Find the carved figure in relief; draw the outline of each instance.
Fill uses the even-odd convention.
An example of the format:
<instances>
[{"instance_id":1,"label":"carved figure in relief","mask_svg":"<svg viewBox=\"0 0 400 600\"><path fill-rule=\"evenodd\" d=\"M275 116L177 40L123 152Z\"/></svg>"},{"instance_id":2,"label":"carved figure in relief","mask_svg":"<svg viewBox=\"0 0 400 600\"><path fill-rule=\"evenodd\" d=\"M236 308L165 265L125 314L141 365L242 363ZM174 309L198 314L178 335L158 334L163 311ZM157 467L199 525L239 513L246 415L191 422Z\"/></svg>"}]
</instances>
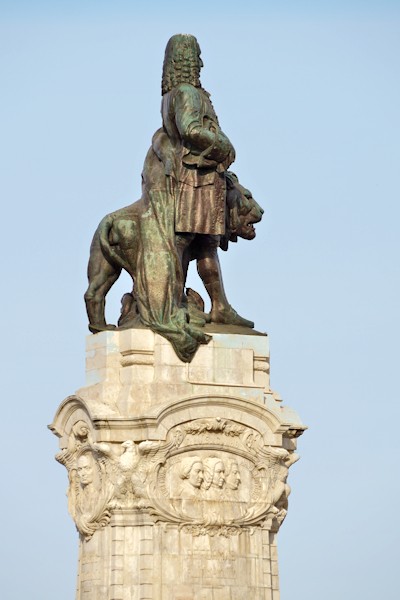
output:
<instances>
[{"instance_id":1,"label":"carved figure in relief","mask_svg":"<svg viewBox=\"0 0 400 600\"><path fill-rule=\"evenodd\" d=\"M76 461L76 466L71 475L71 484L69 490L69 508L78 530L86 539L90 539L95 531L101 527L107 525L110 519L109 504L114 493L114 489L110 482L101 473L101 468L95 460L91 451L84 451L78 457Z\"/></svg>"},{"instance_id":2,"label":"carved figure in relief","mask_svg":"<svg viewBox=\"0 0 400 600\"><path fill-rule=\"evenodd\" d=\"M81 535L87 540L100 528L108 524L113 509L130 508L148 510L162 520L200 527L199 531L206 533L228 530L265 523L269 529L277 530L286 516L290 488L287 483L288 468L299 458L296 454L281 448L262 444L260 433L228 420L217 418L202 418L180 425L172 430L166 442L145 441L137 443L129 439L121 444L93 442L90 427L83 419L73 425L65 448L57 455L57 459L67 467L70 483L68 494L70 512ZM221 449L212 454L207 450L211 444ZM185 446L197 449L195 454L188 455ZM184 448L184 454L176 455L177 448Z\"/></svg>"},{"instance_id":3,"label":"carved figure in relief","mask_svg":"<svg viewBox=\"0 0 400 600\"><path fill-rule=\"evenodd\" d=\"M289 454L285 449L276 448L271 456L268 474L269 486L268 484L267 500L271 503L272 507L271 511L274 513L279 524L282 523L287 513L288 505L288 497L291 492L291 487L287 484L288 470L291 465L298 460L299 456L293 452Z\"/></svg>"},{"instance_id":4,"label":"carved figure in relief","mask_svg":"<svg viewBox=\"0 0 400 600\"><path fill-rule=\"evenodd\" d=\"M83 445L91 442L91 436L89 427L87 423L83 420L79 420L73 425L71 434L69 438L68 449L72 452L74 451Z\"/></svg>"},{"instance_id":5,"label":"carved figure in relief","mask_svg":"<svg viewBox=\"0 0 400 600\"><path fill-rule=\"evenodd\" d=\"M181 484L177 491L178 502L177 506L182 512L184 516L196 519L201 519L202 515L202 496L201 487L204 480L204 466L199 456L191 456L183 458L179 468L179 476L181 480Z\"/></svg>"},{"instance_id":6,"label":"carved figure in relief","mask_svg":"<svg viewBox=\"0 0 400 600\"><path fill-rule=\"evenodd\" d=\"M204 467L202 461L197 455L193 457L187 457L183 459L180 468L180 477L182 480L182 484L178 492L179 497L184 498L199 498L200 489L204 479Z\"/></svg>"},{"instance_id":7,"label":"carved figure in relief","mask_svg":"<svg viewBox=\"0 0 400 600\"><path fill-rule=\"evenodd\" d=\"M138 499L148 499L148 494L146 488L146 482L148 471L152 464L152 460L160 448L160 442L144 441L137 444L131 440L126 440L116 449L106 443L97 443L93 445L96 451L107 457L106 466L107 473L115 488L115 495L113 503L113 507L127 507L138 505ZM122 454L120 450L122 447Z\"/></svg>"},{"instance_id":8,"label":"carved figure in relief","mask_svg":"<svg viewBox=\"0 0 400 600\"><path fill-rule=\"evenodd\" d=\"M116 507L130 505L133 501L134 497L140 494L135 494L133 487L132 478L136 481L138 478L136 472L140 459L140 457L137 446L130 439L121 444L122 454L114 451L109 445L104 443L95 445L96 449L103 454L108 457L109 461L108 469L110 478L113 480L115 488L115 498L114 503ZM142 483L139 477L139 483L138 488L142 489Z\"/></svg>"},{"instance_id":9,"label":"carved figure in relief","mask_svg":"<svg viewBox=\"0 0 400 600\"><path fill-rule=\"evenodd\" d=\"M89 425L84 420L78 420L73 426L67 442L67 447L62 449L61 452L56 455L56 460L67 467L69 475L71 474L71 470L74 466L77 452L84 446L91 447L92 441Z\"/></svg>"},{"instance_id":10,"label":"carved figure in relief","mask_svg":"<svg viewBox=\"0 0 400 600\"><path fill-rule=\"evenodd\" d=\"M291 490L286 481L289 467L298 459L297 455L283 448L266 445L260 432L232 421L218 417L197 419L178 426L171 431L171 448L197 447L196 456L176 457L170 463L167 454L154 484L163 492L159 499L168 498L169 502L166 513L171 510L170 517L179 519L190 517L195 525L205 532L215 531L225 527L234 528L265 523L274 530L278 528L285 517L287 509L287 498ZM221 449L211 455L207 450L210 444ZM157 507L162 510L161 502Z\"/></svg>"},{"instance_id":11,"label":"carved figure in relief","mask_svg":"<svg viewBox=\"0 0 400 600\"><path fill-rule=\"evenodd\" d=\"M85 491L91 491L90 484L93 484L94 474L94 467L93 460L88 452L78 458L77 463L77 475L82 488Z\"/></svg>"},{"instance_id":12,"label":"carved figure in relief","mask_svg":"<svg viewBox=\"0 0 400 600\"><path fill-rule=\"evenodd\" d=\"M224 505L224 512L227 523L243 517L246 511L246 504L240 496L239 490L242 480L237 459L230 458L226 462L224 497L225 500ZM249 489L247 493L251 493Z\"/></svg>"},{"instance_id":13,"label":"carved figure in relief","mask_svg":"<svg viewBox=\"0 0 400 600\"><path fill-rule=\"evenodd\" d=\"M225 482L225 467L223 462L220 458L214 457L209 457L204 460L205 473L204 488L205 492L204 497L208 500L219 500L223 498L221 493Z\"/></svg>"},{"instance_id":14,"label":"carved figure in relief","mask_svg":"<svg viewBox=\"0 0 400 600\"><path fill-rule=\"evenodd\" d=\"M226 487L229 490L236 491L240 487L241 479L238 462L234 459L229 459L227 462L227 467L225 475Z\"/></svg>"}]
</instances>

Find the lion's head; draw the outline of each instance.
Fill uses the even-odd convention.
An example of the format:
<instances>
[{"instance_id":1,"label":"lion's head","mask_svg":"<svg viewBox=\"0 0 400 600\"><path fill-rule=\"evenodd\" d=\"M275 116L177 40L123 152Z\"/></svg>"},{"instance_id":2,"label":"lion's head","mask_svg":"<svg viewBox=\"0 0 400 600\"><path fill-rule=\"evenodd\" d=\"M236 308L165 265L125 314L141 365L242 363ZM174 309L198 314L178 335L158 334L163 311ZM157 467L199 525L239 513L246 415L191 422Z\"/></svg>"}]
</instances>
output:
<instances>
[{"instance_id":1,"label":"lion's head","mask_svg":"<svg viewBox=\"0 0 400 600\"><path fill-rule=\"evenodd\" d=\"M231 172L226 172L227 190L227 213L226 234L221 241L221 248L225 251L228 247L228 241L236 242L238 237L249 240L255 239L256 233L254 225L261 221L264 211L258 203L254 199L250 191L240 184L236 175Z\"/></svg>"}]
</instances>

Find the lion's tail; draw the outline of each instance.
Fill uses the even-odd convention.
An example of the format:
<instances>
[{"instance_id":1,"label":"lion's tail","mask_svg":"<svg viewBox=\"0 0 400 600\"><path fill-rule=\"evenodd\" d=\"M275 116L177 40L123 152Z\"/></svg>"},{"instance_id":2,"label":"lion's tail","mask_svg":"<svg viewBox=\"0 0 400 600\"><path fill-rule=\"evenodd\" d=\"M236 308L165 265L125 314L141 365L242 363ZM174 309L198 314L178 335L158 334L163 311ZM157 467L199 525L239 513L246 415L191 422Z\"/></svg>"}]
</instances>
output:
<instances>
[{"instance_id":1,"label":"lion's tail","mask_svg":"<svg viewBox=\"0 0 400 600\"><path fill-rule=\"evenodd\" d=\"M109 236L113 223L114 219L112 214L105 217L100 223L98 228L99 240L102 251L104 256L112 265L116 265L129 272L131 271L128 264L120 254L114 250L109 241Z\"/></svg>"}]
</instances>

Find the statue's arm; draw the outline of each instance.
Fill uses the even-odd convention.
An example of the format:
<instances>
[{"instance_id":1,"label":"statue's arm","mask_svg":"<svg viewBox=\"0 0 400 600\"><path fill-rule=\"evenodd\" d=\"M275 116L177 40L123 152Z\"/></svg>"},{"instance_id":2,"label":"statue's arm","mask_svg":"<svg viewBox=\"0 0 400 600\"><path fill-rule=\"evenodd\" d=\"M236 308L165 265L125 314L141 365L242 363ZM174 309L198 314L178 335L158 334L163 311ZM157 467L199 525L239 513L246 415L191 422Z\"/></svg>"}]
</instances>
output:
<instances>
[{"instance_id":1,"label":"statue's arm","mask_svg":"<svg viewBox=\"0 0 400 600\"><path fill-rule=\"evenodd\" d=\"M235 153L233 146L227 137L219 128L218 124L210 119L205 121L202 109L201 91L194 87L188 84L182 84L178 87L174 101L175 117L175 122L180 135L185 144L196 154L204 153L205 158L215 161L217 163L223 163L229 160L229 164L234 161Z\"/></svg>"}]
</instances>

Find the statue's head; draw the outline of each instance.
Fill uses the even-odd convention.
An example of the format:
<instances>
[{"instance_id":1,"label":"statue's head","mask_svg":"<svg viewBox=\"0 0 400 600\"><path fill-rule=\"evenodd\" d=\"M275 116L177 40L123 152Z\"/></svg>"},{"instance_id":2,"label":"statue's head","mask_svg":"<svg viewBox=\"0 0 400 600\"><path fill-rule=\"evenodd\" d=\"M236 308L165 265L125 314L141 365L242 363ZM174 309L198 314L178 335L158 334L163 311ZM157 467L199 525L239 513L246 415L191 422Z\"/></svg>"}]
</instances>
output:
<instances>
[{"instance_id":1,"label":"statue's head","mask_svg":"<svg viewBox=\"0 0 400 600\"><path fill-rule=\"evenodd\" d=\"M192 35L188 34L176 34L170 38L166 47L163 67L162 84L162 96L181 83L188 83L196 87L201 87L200 78L200 70L203 65L200 55L200 48L196 38Z\"/></svg>"}]
</instances>

